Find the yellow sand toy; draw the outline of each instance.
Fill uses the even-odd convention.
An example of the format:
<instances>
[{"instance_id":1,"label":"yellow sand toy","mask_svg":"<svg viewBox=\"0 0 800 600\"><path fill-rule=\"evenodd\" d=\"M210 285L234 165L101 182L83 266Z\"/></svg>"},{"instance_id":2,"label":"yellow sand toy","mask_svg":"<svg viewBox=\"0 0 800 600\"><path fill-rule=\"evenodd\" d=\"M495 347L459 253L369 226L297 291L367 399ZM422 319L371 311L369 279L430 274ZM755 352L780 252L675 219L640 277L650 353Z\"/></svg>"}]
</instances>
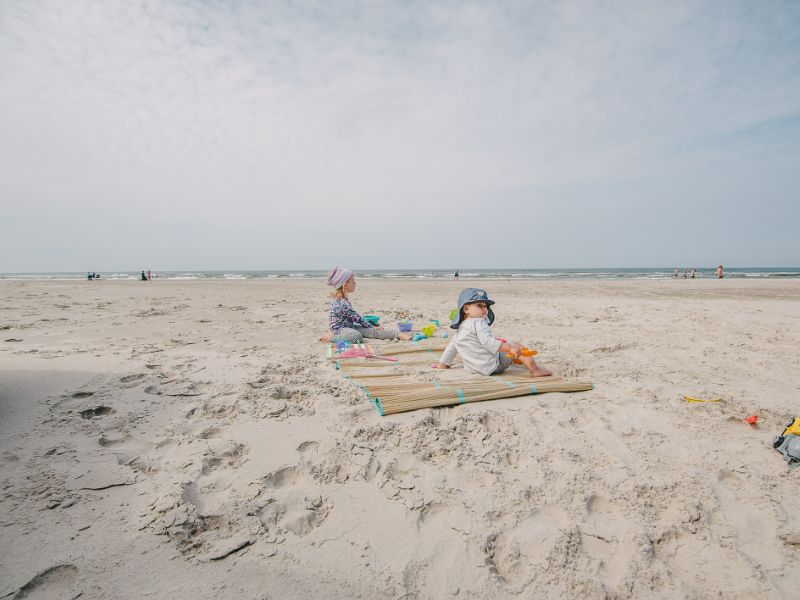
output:
<instances>
[{"instance_id":1,"label":"yellow sand toy","mask_svg":"<svg viewBox=\"0 0 800 600\"><path fill-rule=\"evenodd\" d=\"M791 421L786 424L786 427L782 435L792 434L800 436L800 417L796 417Z\"/></svg>"},{"instance_id":2,"label":"yellow sand toy","mask_svg":"<svg viewBox=\"0 0 800 600\"><path fill-rule=\"evenodd\" d=\"M432 323L430 324L425 326L421 328L422 333L428 338L432 337L436 330L436 325Z\"/></svg>"},{"instance_id":3,"label":"yellow sand toy","mask_svg":"<svg viewBox=\"0 0 800 600\"><path fill-rule=\"evenodd\" d=\"M692 403L716 402L721 402L721 398L704 399L696 398L688 396L684 396L684 398L687 402Z\"/></svg>"}]
</instances>

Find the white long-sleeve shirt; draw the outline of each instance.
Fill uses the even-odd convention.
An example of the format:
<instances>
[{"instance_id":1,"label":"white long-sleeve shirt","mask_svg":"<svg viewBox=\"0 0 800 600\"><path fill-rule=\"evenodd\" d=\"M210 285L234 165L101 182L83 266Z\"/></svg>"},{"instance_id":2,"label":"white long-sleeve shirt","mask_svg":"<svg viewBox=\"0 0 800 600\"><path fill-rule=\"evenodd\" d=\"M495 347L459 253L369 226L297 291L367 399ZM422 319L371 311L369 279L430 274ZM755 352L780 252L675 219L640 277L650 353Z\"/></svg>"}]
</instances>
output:
<instances>
[{"instance_id":1,"label":"white long-sleeve shirt","mask_svg":"<svg viewBox=\"0 0 800 600\"><path fill-rule=\"evenodd\" d=\"M487 319L466 318L461 324L458 330L446 348L440 359L441 364L451 365L457 355L461 357L465 368L470 371L485 375L491 375L499 367L499 350L502 343L493 337Z\"/></svg>"}]
</instances>

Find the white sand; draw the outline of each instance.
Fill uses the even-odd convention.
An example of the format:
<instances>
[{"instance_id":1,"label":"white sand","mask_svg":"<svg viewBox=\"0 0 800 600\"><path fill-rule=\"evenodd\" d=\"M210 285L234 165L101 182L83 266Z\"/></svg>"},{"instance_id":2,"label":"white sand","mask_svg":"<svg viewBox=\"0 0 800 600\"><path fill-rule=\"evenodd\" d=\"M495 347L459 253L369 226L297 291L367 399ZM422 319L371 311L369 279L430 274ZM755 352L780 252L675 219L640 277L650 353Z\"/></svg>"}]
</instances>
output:
<instances>
[{"instance_id":1,"label":"white sand","mask_svg":"<svg viewBox=\"0 0 800 600\"><path fill-rule=\"evenodd\" d=\"M593 380L596 390L577 394L546 394L379 418L362 396L323 360L317 336L326 327L325 289L321 281L99 282L1 282L0 292L0 597L37 598L291 598L794 598L800 586L800 470L790 472L770 441L789 417L800 414L800 281L661 281L485 282L497 305L496 335L521 339L540 351L540 362L558 375ZM445 319L465 281L361 281L352 302L360 311L391 318L402 308L419 317ZM682 395L723 398L720 404L686 404ZM757 428L741 422L750 413L760 416Z\"/></svg>"}]
</instances>

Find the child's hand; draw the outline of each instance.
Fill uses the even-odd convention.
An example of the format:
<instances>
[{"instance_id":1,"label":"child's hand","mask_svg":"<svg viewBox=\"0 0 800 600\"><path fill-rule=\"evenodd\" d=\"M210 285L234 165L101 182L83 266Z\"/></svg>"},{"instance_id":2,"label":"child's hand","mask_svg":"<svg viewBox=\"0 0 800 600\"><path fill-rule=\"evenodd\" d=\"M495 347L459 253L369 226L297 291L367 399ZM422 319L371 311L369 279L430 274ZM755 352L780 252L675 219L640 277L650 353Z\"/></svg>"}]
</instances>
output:
<instances>
[{"instance_id":1,"label":"child's hand","mask_svg":"<svg viewBox=\"0 0 800 600\"><path fill-rule=\"evenodd\" d=\"M443 363L435 363L431 365L433 367L431 368L442 369L448 369L451 367L450 366Z\"/></svg>"},{"instance_id":2,"label":"child's hand","mask_svg":"<svg viewBox=\"0 0 800 600\"><path fill-rule=\"evenodd\" d=\"M521 354L521 349L520 345L511 343L509 343L510 350L510 354L512 354L514 359L515 358L519 358L520 352Z\"/></svg>"}]
</instances>

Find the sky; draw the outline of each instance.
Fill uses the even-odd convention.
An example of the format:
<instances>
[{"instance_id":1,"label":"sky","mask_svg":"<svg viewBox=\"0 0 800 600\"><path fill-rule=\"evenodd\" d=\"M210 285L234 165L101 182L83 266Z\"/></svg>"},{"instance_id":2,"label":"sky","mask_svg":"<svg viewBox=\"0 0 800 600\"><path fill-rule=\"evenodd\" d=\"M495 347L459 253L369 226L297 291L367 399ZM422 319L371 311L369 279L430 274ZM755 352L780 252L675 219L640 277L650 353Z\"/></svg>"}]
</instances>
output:
<instances>
[{"instance_id":1,"label":"sky","mask_svg":"<svg viewBox=\"0 0 800 600\"><path fill-rule=\"evenodd\" d=\"M0 15L0 272L214 269L324 269L338 263L360 269L441 268L507 268L799 266L800 257L800 1L627 2L341 1L1 0Z\"/></svg>"}]
</instances>

